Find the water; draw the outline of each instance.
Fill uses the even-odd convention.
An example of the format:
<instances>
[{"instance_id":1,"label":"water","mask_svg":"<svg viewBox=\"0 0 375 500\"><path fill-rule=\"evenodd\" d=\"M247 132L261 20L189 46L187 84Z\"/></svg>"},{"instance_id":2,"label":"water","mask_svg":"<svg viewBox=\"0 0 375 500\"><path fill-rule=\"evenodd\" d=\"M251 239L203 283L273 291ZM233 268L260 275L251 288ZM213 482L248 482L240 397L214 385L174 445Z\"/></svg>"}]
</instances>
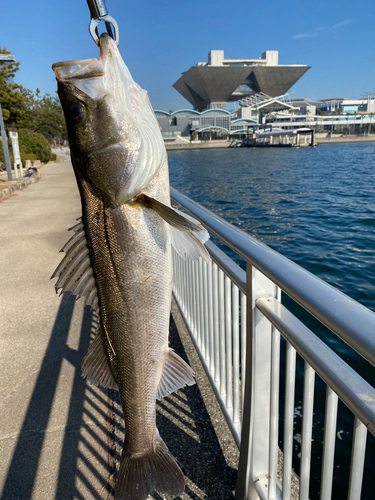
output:
<instances>
[{"instance_id":1,"label":"water","mask_svg":"<svg viewBox=\"0 0 375 500\"><path fill-rule=\"evenodd\" d=\"M213 211L329 283L375 312L375 143L355 144L322 145L316 148L251 148L210 150L176 151L168 153L172 186ZM336 449L333 499L346 498L350 460L349 451L351 447L353 422L352 414L340 403L337 429L338 435ZM284 295L282 300L309 327L370 383L375 386L375 370L349 347ZM312 472L311 500L318 498L323 434L324 430L325 384L316 376L316 394L315 399L313 457L318 458ZM362 500L373 498L371 478L375 473L375 463L366 466L362 496ZM300 433L301 420L302 385L296 387L295 432ZM295 440L294 467L298 472L300 444ZM375 439L369 434L367 449L375 457ZM283 375L281 384L280 414L283 418ZM303 363L300 358L297 363L298 374L303 374ZM282 448L282 431L279 442Z\"/></svg>"}]
</instances>

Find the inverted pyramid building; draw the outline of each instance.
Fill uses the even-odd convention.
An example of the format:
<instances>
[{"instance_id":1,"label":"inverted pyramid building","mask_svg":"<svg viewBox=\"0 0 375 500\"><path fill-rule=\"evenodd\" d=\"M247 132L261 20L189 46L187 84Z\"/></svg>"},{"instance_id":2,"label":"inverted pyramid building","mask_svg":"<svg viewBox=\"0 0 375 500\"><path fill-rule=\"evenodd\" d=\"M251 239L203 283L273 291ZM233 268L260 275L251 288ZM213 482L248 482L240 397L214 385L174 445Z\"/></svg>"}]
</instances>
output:
<instances>
[{"instance_id":1,"label":"inverted pyramid building","mask_svg":"<svg viewBox=\"0 0 375 500\"><path fill-rule=\"evenodd\" d=\"M224 108L225 103L237 100L261 92L273 98L285 94L311 67L304 65L278 65L278 51L265 51L260 59L224 59L224 51L211 51L208 55L208 63L199 63L182 74L181 78L174 83L173 87L181 94L198 110L202 110L214 107Z\"/></svg>"}]
</instances>

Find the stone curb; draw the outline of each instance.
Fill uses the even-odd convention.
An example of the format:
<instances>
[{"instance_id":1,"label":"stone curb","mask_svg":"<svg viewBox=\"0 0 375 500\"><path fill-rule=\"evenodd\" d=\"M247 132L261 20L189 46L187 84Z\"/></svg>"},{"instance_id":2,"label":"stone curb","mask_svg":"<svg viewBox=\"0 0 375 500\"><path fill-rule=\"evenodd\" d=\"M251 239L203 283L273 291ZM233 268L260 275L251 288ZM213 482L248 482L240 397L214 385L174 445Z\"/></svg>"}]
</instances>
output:
<instances>
[{"instance_id":1,"label":"stone curb","mask_svg":"<svg viewBox=\"0 0 375 500\"><path fill-rule=\"evenodd\" d=\"M0 200L4 199L8 197L16 191L22 189L35 182L41 180L42 177L39 171L38 171L28 178L21 180L17 180L15 184L8 187L4 189L0 189Z\"/></svg>"}]
</instances>

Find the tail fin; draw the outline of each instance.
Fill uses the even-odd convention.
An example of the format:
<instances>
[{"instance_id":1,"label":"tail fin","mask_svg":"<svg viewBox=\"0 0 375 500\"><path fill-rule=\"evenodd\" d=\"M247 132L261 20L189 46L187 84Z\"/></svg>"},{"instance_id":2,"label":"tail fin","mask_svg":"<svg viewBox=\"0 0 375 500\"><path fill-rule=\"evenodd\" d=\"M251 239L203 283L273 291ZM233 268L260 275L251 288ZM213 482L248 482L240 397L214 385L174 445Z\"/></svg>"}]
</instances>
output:
<instances>
[{"instance_id":1,"label":"tail fin","mask_svg":"<svg viewBox=\"0 0 375 500\"><path fill-rule=\"evenodd\" d=\"M165 444L158 435L155 441L154 451L145 455L137 457L132 457L123 453L120 466L119 475L115 491L115 500L146 500L149 494L154 490L163 493L176 496L183 493L185 486L185 482L183 474Z\"/></svg>"}]
</instances>

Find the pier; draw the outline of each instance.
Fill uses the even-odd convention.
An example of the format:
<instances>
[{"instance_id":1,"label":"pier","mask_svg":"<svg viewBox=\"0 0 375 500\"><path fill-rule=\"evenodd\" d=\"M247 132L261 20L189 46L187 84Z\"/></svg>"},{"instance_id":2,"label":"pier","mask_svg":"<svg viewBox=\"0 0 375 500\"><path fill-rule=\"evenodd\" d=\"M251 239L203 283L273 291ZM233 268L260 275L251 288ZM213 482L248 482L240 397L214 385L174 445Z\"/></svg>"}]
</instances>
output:
<instances>
[{"instance_id":1,"label":"pier","mask_svg":"<svg viewBox=\"0 0 375 500\"><path fill-rule=\"evenodd\" d=\"M315 135L314 130L309 128L304 128L289 130L274 129L271 125L270 130L260 131L256 134L254 128L252 134L248 133L243 145L250 147L304 147L308 146L313 147L316 145L314 137ZM248 127L249 130L252 127Z\"/></svg>"}]
</instances>

